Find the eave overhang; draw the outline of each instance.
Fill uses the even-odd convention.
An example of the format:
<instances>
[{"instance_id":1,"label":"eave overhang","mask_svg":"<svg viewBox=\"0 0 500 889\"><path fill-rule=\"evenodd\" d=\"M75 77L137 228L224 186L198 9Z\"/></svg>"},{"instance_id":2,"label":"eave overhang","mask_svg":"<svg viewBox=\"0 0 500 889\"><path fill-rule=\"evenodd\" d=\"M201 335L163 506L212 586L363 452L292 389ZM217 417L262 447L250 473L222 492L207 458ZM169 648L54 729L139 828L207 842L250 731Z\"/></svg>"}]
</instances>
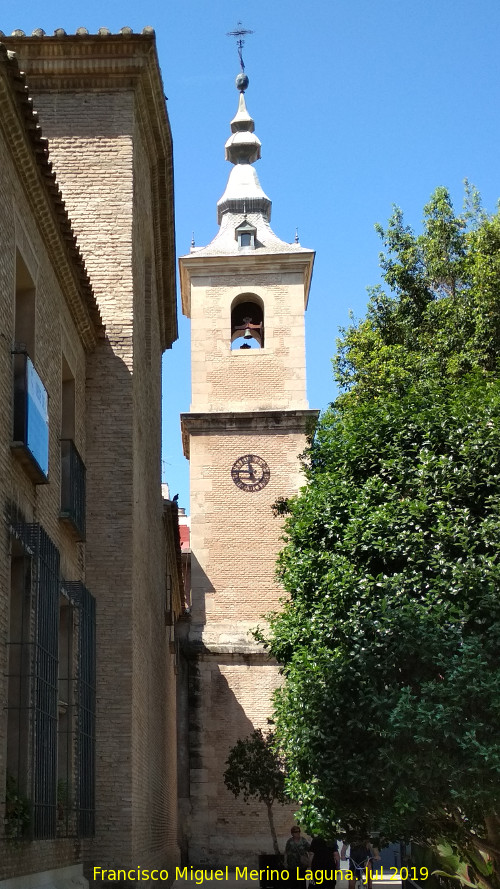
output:
<instances>
[{"instance_id":1,"label":"eave overhang","mask_svg":"<svg viewBox=\"0 0 500 889\"><path fill-rule=\"evenodd\" d=\"M20 70L17 59L2 42L0 46L0 127L13 161L18 178L34 216L84 348L88 351L93 349L99 337L104 336L104 327L83 258L80 252L49 157L48 142L43 136L24 75Z\"/></svg>"},{"instance_id":2,"label":"eave overhang","mask_svg":"<svg viewBox=\"0 0 500 889\"><path fill-rule=\"evenodd\" d=\"M162 349L169 348L177 337L174 199L172 138L158 58L154 30L147 28L143 34L134 34L125 29L119 34L88 34L44 36L23 36L1 37L2 41L17 54L21 66L27 71L30 87L33 92L93 90L99 91L120 90L132 90L136 98L136 107L151 170L155 263L160 312L160 333Z\"/></svg>"}]
</instances>

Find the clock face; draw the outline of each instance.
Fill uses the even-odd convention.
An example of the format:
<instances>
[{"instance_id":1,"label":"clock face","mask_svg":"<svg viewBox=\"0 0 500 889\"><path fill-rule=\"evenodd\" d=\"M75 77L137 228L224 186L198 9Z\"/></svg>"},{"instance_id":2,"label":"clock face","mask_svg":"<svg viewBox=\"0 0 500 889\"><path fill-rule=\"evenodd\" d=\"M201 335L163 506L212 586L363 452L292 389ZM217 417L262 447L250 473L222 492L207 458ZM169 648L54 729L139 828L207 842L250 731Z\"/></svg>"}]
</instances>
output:
<instances>
[{"instance_id":1,"label":"clock face","mask_svg":"<svg viewBox=\"0 0 500 889\"><path fill-rule=\"evenodd\" d=\"M235 462L231 470L231 475L234 482L239 488L245 491L252 492L260 491L266 486L270 478L270 471L266 462L260 457L256 455L250 454L241 457Z\"/></svg>"}]
</instances>

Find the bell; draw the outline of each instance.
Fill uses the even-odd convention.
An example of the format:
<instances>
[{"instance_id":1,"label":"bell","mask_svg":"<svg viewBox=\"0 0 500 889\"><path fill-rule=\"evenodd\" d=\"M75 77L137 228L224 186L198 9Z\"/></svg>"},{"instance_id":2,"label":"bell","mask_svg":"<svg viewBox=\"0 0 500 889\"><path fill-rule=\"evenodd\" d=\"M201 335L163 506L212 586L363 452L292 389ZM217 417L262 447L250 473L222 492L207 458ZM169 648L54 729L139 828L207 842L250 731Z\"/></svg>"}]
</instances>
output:
<instances>
[{"instance_id":1,"label":"bell","mask_svg":"<svg viewBox=\"0 0 500 889\"><path fill-rule=\"evenodd\" d=\"M252 338L252 334L249 327L247 327L244 333L243 338L246 340L248 340Z\"/></svg>"}]
</instances>

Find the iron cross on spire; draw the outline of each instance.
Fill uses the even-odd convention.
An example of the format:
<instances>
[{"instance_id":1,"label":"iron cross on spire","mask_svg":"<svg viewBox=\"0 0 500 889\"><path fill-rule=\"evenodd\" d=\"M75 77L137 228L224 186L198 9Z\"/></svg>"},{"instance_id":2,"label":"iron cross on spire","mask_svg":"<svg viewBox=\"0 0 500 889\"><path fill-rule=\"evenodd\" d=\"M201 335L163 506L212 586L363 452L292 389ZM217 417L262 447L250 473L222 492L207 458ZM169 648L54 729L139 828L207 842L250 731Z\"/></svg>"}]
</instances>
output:
<instances>
[{"instance_id":1,"label":"iron cross on spire","mask_svg":"<svg viewBox=\"0 0 500 889\"><path fill-rule=\"evenodd\" d=\"M242 54L244 43L244 39L246 36L254 33L252 30L246 29L242 27L242 22L238 21L236 29L230 32L227 32L226 36L235 37L236 39L238 53L240 62L241 70L244 74L245 67Z\"/></svg>"}]
</instances>

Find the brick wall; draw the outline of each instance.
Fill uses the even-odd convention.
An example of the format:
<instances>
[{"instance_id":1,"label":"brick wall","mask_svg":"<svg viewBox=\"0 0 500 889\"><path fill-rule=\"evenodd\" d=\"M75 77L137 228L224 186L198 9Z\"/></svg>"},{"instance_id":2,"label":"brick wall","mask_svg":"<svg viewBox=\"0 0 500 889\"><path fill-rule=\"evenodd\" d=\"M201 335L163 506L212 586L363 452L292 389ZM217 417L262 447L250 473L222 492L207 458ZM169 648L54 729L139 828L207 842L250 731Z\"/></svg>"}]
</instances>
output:
<instances>
[{"instance_id":1,"label":"brick wall","mask_svg":"<svg viewBox=\"0 0 500 889\"><path fill-rule=\"evenodd\" d=\"M277 553L281 547L282 521L273 515L272 506L277 498L292 495L304 481L297 459L305 444L303 433L256 432L244 434L229 430L226 434L192 435L190 449L191 519L191 544L195 559L192 569L193 609L192 623L203 625L203 638L212 641L222 641L214 636L217 627L253 624L266 611L277 608L282 591L274 578ZM238 458L250 453L265 459L270 471L270 479L266 487L256 492L247 492L235 486L230 470Z\"/></svg>"},{"instance_id":2,"label":"brick wall","mask_svg":"<svg viewBox=\"0 0 500 889\"><path fill-rule=\"evenodd\" d=\"M265 410L290 407L307 408L306 393L304 329L304 288L302 274L275 271L258 273L252 270L236 275L228 269L227 275L193 275L191 295L192 411ZM231 350L231 305L240 295L250 293L262 300L264 307L264 349Z\"/></svg>"},{"instance_id":3,"label":"brick wall","mask_svg":"<svg viewBox=\"0 0 500 889\"><path fill-rule=\"evenodd\" d=\"M190 460L192 608L189 637L185 647L189 685L190 804L183 819L191 863L198 865L257 865L258 853L273 853L265 805L233 797L225 788L223 777L228 752L238 739L248 736L254 728L267 728L272 712L272 695L280 680L278 666L272 663L250 634L253 627L266 625L264 615L278 608L283 592L275 577L277 555L282 545L282 520L273 515L272 504L295 493L304 482L298 456L304 450L307 421L311 417L306 398L304 319L306 275L303 256L296 263L290 254L249 257L199 257L195 254L180 260L184 307L191 317L192 393L191 414L182 415L185 441ZM231 307L239 302L253 299L264 308L264 348L231 350ZM237 459L250 454L263 458L270 471L269 483L259 491L244 491L235 484L230 472ZM283 851L295 806L275 807L276 827Z\"/></svg>"},{"instance_id":4,"label":"brick wall","mask_svg":"<svg viewBox=\"0 0 500 889\"><path fill-rule=\"evenodd\" d=\"M256 864L258 852L273 853L265 806L252 801L248 805L228 792L222 779L229 747L257 727L268 728L267 721L272 713L272 694L279 682L279 667L270 663L251 637L252 627L265 625L264 614L278 607L283 592L275 578L276 557L281 546L282 520L274 516L271 507L277 498L292 495L303 482L297 457L306 443L303 432L240 432L228 429L225 433L190 436L192 583L192 607L190 642L202 641L204 654L190 663L191 709L190 766L191 803L189 856L192 864ZM270 482L259 492L246 492L235 486L230 469L238 458L249 453L263 457L270 470ZM277 834L286 839L295 807L275 807Z\"/></svg>"},{"instance_id":5,"label":"brick wall","mask_svg":"<svg viewBox=\"0 0 500 889\"><path fill-rule=\"evenodd\" d=\"M58 548L61 558L61 573L66 580L81 580L84 575L84 545L75 542L71 532L59 521L61 460L60 449L61 425L61 359L64 354L75 378L76 390L76 421L75 442L85 460L85 353L42 237L39 226L16 174L7 145L0 131L0 418L0 498L1 520L0 547L0 700L5 703L7 695L8 648L10 609L10 565L11 541L5 515L12 505L19 510L27 521L41 524ZM16 248L20 252L36 286L35 366L49 394L49 484L36 487L11 453L13 404L12 350L14 345L15 293L15 266ZM80 843L72 839L26 842L6 841L3 837L4 792L6 776L6 752L7 712L0 708L0 881L14 875L78 865L82 859Z\"/></svg>"},{"instance_id":6,"label":"brick wall","mask_svg":"<svg viewBox=\"0 0 500 889\"><path fill-rule=\"evenodd\" d=\"M271 664L261 655L215 654L211 656L206 654L191 664L191 767L190 771L191 801L189 856L191 863L201 866L257 866L259 853L270 854L274 852L265 805L253 799L245 803L242 796L235 798L225 787L223 777L227 755L238 739L246 737L256 728L268 729L268 719L272 711L272 695L280 680L277 666ZM273 808L275 824L281 852L289 834L296 806L275 804Z\"/></svg>"},{"instance_id":7,"label":"brick wall","mask_svg":"<svg viewBox=\"0 0 500 889\"><path fill-rule=\"evenodd\" d=\"M164 614L165 589L161 492L161 355L153 243L150 170L132 91L75 93L41 93L37 98L63 191L84 254L108 335L89 359L87 377L87 439L88 494L87 581L97 599L97 664L98 686L97 737L97 808L96 839L88 844L87 873L95 863L102 867L167 866L177 860L176 830L175 735L169 723L176 718Z\"/></svg>"}]
</instances>

